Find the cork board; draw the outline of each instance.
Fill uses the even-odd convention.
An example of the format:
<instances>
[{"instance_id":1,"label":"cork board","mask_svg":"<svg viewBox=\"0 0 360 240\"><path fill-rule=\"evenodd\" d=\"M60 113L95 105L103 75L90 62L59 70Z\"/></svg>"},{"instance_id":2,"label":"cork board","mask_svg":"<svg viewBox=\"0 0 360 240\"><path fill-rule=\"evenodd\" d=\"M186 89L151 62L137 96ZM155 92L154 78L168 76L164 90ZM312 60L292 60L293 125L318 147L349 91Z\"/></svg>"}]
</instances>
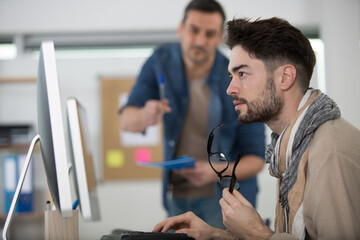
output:
<instances>
[{"instance_id":1,"label":"cork board","mask_svg":"<svg viewBox=\"0 0 360 240\"><path fill-rule=\"evenodd\" d=\"M159 179L161 176L161 169L155 169L137 165L135 161L148 162L159 162L163 161L162 138L162 125L151 127L147 130L145 134L125 132L120 129L121 117L118 113L119 108L126 102L129 93L134 83L134 79L130 78L100 78L101 86L102 140L102 162L103 172L102 176L103 180Z\"/></svg>"}]
</instances>

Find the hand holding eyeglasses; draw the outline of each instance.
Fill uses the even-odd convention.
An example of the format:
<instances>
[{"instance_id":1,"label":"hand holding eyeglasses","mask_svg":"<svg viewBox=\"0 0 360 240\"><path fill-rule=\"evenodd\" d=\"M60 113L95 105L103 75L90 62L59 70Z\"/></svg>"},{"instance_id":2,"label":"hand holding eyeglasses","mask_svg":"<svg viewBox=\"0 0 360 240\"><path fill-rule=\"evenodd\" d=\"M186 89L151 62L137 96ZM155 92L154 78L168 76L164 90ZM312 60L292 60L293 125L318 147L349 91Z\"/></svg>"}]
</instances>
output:
<instances>
[{"instance_id":1,"label":"hand holding eyeglasses","mask_svg":"<svg viewBox=\"0 0 360 240\"><path fill-rule=\"evenodd\" d=\"M259 214L252 205L243 195L236 191L230 194L228 189L224 189L223 192L222 197L219 202L221 206L223 215L223 221L225 226L234 234L240 239L259 239L261 234L262 239L269 239L274 234L268 226L264 222Z\"/></svg>"}]
</instances>

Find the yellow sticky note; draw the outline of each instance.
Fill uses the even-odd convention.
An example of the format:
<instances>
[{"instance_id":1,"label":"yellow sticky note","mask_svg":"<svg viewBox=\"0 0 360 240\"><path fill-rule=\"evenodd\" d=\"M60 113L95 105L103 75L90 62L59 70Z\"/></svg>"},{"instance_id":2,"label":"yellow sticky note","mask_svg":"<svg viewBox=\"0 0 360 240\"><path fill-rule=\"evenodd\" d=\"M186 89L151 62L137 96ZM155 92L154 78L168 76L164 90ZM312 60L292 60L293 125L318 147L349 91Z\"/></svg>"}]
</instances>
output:
<instances>
[{"instance_id":1,"label":"yellow sticky note","mask_svg":"<svg viewBox=\"0 0 360 240\"><path fill-rule=\"evenodd\" d=\"M123 151L119 150L109 150L106 154L106 163L108 167L113 168L119 168L123 167L124 163L124 155Z\"/></svg>"}]
</instances>

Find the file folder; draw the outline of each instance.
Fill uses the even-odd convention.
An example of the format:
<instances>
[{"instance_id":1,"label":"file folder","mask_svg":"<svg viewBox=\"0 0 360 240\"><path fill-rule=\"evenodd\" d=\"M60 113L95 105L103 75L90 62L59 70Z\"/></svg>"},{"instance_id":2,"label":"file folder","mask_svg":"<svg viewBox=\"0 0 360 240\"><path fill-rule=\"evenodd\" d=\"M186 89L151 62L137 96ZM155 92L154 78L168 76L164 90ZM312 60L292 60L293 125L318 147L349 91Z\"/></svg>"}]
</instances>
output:
<instances>
[{"instance_id":1,"label":"file folder","mask_svg":"<svg viewBox=\"0 0 360 240\"><path fill-rule=\"evenodd\" d=\"M23 185L21 190L20 193L17 205L18 207L18 211L21 212L29 212L33 211L33 181L34 183L33 176L33 162L31 159L28 169L27 173L25 177ZM21 172L24 166L26 158L26 154L21 154L19 155L18 156L18 174L19 178L21 174Z\"/></svg>"},{"instance_id":2,"label":"file folder","mask_svg":"<svg viewBox=\"0 0 360 240\"><path fill-rule=\"evenodd\" d=\"M8 213L11 205L12 200L14 196L18 180L18 160L16 155L12 155L8 154L10 155L4 155L3 158L3 174L4 196L5 212ZM16 206L14 213L18 212L18 206Z\"/></svg>"},{"instance_id":3,"label":"file folder","mask_svg":"<svg viewBox=\"0 0 360 240\"><path fill-rule=\"evenodd\" d=\"M4 200L4 208L6 213L8 213L14 196L21 172L25 163L26 158L26 154L22 154L18 155L14 154L3 155L3 170ZM14 213L21 212L29 212L33 211L33 165L31 161L26 175L24 181L22 188L20 192L17 204Z\"/></svg>"}]
</instances>

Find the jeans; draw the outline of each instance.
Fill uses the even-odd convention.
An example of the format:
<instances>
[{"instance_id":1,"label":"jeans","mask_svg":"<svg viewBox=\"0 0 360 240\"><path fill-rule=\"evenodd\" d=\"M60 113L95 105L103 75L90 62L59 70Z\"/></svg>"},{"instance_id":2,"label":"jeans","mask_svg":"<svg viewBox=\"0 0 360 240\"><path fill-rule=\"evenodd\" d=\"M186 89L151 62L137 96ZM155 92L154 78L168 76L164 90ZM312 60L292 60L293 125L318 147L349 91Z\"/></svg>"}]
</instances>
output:
<instances>
[{"instance_id":1,"label":"jeans","mask_svg":"<svg viewBox=\"0 0 360 240\"><path fill-rule=\"evenodd\" d=\"M202 198L194 199L184 199L172 197L169 197L168 202L168 211L169 217L178 215L184 213L188 211L192 211L196 215L203 220L208 224L216 228L225 229L225 227L223 224L221 208L219 202L219 198L217 197Z\"/></svg>"}]
</instances>

